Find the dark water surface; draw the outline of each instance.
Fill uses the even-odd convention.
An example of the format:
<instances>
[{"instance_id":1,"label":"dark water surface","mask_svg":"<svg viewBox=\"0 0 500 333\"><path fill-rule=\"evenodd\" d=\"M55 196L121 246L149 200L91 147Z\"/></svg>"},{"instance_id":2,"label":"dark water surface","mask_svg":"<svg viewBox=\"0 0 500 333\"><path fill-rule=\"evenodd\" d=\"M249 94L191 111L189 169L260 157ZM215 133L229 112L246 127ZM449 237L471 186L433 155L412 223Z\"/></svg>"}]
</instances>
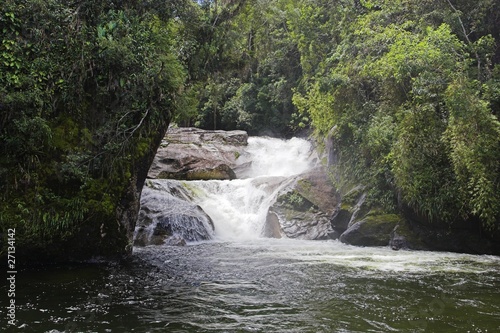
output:
<instances>
[{"instance_id":1,"label":"dark water surface","mask_svg":"<svg viewBox=\"0 0 500 333\"><path fill-rule=\"evenodd\" d=\"M386 248L355 248L332 241L260 240L229 242L210 242L182 247L157 247L135 248L134 259L124 264L93 264L18 272L16 281L17 327L7 326L3 295L1 332L486 332L500 332L500 258L446 253L392 251Z\"/></svg>"}]
</instances>

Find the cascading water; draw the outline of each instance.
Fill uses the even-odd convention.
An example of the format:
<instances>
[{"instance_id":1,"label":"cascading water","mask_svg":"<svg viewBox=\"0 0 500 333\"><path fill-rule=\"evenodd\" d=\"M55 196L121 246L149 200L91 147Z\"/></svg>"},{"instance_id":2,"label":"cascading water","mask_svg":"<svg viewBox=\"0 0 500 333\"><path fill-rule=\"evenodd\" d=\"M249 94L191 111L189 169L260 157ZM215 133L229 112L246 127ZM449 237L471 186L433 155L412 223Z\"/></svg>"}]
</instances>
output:
<instances>
[{"instance_id":1,"label":"cascading water","mask_svg":"<svg viewBox=\"0 0 500 333\"><path fill-rule=\"evenodd\" d=\"M248 140L248 146L246 150L251 160L251 166L247 171L240 174L240 178L256 178L270 176L285 177L289 177L306 171L318 163L316 154L310 142L306 140L298 138L293 138L289 140L284 140L273 138L251 137Z\"/></svg>"},{"instance_id":2,"label":"cascading water","mask_svg":"<svg viewBox=\"0 0 500 333\"><path fill-rule=\"evenodd\" d=\"M273 138L250 137L241 162L247 166L238 171L238 177L244 179L226 180L192 181L158 180L152 181L156 188L163 188L166 193L172 186L179 188L183 187L189 194L190 200L195 204L200 206L211 218L215 226L215 237L220 240L251 239L260 238L265 221L268 208L274 201L279 190L290 181L291 177L306 171L317 164L318 158L311 145L307 140L296 138L289 140L284 140ZM167 209L174 210L171 214L177 214L175 206ZM184 209L184 205L179 205L179 209ZM187 224L188 228L193 226ZM181 196L186 199L185 195Z\"/></svg>"}]
</instances>

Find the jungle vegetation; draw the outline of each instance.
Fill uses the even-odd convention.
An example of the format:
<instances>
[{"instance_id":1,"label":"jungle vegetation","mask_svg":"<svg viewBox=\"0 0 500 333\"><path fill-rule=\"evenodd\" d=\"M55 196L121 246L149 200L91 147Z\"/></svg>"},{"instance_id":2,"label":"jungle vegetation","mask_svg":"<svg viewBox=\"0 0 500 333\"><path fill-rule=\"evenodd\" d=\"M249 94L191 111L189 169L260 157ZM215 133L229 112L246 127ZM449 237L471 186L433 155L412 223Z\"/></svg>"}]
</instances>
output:
<instances>
[{"instance_id":1,"label":"jungle vegetation","mask_svg":"<svg viewBox=\"0 0 500 333\"><path fill-rule=\"evenodd\" d=\"M0 224L3 230L14 227L19 231L21 244L39 249L72 237L88 225L104 234L117 222L117 212L127 199L123 196L144 160L153 153L170 122L210 129L243 129L254 135L290 136L309 129L320 142L327 137L337 144L338 163L334 166L339 188L349 183L361 183L368 187L371 201L391 211L406 207L436 224L470 221L490 231L498 230L500 218L500 2L493 0L377 0L170 0L118 1L4 0L0 6L0 190Z\"/></svg>"}]
</instances>

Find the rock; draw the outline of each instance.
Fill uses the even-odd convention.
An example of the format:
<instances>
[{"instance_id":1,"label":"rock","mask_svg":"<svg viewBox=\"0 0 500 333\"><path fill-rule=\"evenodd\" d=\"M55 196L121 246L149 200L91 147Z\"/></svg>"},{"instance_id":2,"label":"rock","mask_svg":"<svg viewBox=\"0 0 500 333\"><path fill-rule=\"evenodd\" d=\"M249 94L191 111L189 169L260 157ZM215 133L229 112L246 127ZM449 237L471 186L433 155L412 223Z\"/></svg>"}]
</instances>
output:
<instances>
[{"instance_id":1,"label":"rock","mask_svg":"<svg viewBox=\"0 0 500 333\"><path fill-rule=\"evenodd\" d=\"M147 186L144 187L141 200L141 207L137 224L134 235L134 245L138 246L157 245L167 244L168 245L182 245L190 241L198 241L210 239L212 238L214 227L212 220L200 207L187 201L189 194L180 182L170 182L166 184L154 183L150 181Z\"/></svg>"},{"instance_id":2,"label":"rock","mask_svg":"<svg viewBox=\"0 0 500 333\"><path fill-rule=\"evenodd\" d=\"M185 239L182 238L176 235L169 237L165 242L164 244L170 246L184 246L187 244Z\"/></svg>"},{"instance_id":3,"label":"rock","mask_svg":"<svg viewBox=\"0 0 500 333\"><path fill-rule=\"evenodd\" d=\"M342 196L340 205L332 220L332 227L335 233L340 236L343 233L359 219L363 218L369 211L369 207L365 206L366 194L364 191L364 187L358 185L351 189L346 194Z\"/></svg>"},{"instance_id":4,"label":"rock","mask_svg":"<svg viewBox=\"0 0 500 333\"><path fill-rule=\"evenodd\" d=\"M235 179L236 175L233 169L238 167L245 162L240 157L244 153L242 148L247 145L248 134L244 131L211 131L192 128L170 128L161 145L148 172L148 178L159 179L200 180L216 179L220 180L229 179Z\"/></svg>"},{"instance_id":5,"label":"rock","mask_svg":"<svg viewBox=\"0 0 500 333\"><path fill-rule=\"evenodd\" d=\"M267 215L266 220L266 221L262 234L263 237L272 238L282 238L280 221L278 215L274 212L270 210Z\"/></svg>"},{"instance_id":6,"label":"rock","mask_svg":"<svg viewBox=\"0 0 500 333\"><path fill-rule=\"evenodd\" d=\"M283 237L305 239L329 239L333 237L334 231L331 225L331 220L338 206L338 197L337 192L329 180L326 170L322 167L317 168L294 178L286 185L282 188L278 194L276 202L269 208L263 234L268 237Z\"/></svg>"},{"instance_id":7,"label":"rock","mask_svg":"<svg viewBox=\"0 0 500 333\"><path fill-rule=\"evenodd\" d=\"M406 249L404 250L412 249L412 245L408 242L407 238L399 232L400 226L398 225L392 230L389 245L393 250L395 250Z\"/></svg>"},{"instance_id":8,"label":"rock","mask_svg":"<svg viewBox=\"0 0 500 333\"><path fill-rule=\"evenodd\" d=\"M340 237L340 241L346 244L361 246L385 246L389 245L391 238L391 234L396 226L401 222L400 216L393 214L378 215L368 214L365 218L351 225Z\"/></svg>"},{"instance_id":9,"label":"rock","mask_svg":"<svg viewBox=\"0 0 500 333\"><path fill-rule=\"evenodd\" d=\"M418 235L419 234L415 233L411 225L405 220L404 220L398 224L391 233L391 237L389 245L393 250L425 250L429 249Z\"/></svg>"},{"instance_id":10,"label":"rock","mask_svg":"<svg viewBox=\"0 0 500 333\"><path fill-rule=\"evenodd\" d=\"M427 223L420 220L411 220L407 218L405 221L397 226L392 232L391 236L390 247L396 250L401 249L421 250L442 251L477 254L492 254L499 253L500 248L499 243L483 235L477 230L481 226L472 224L469 225L453 226L437 222L433 223Z\"/></svg>"},{"instance_id":11,"label":"rock","mask_svg":"<svg viewBox=\"0 0 500 333\"><path fill-rule=\"evenodd\" d=\"M352 213L349 208L342 204L332 219L332 227L335 233L339 236L344 232L347 230L350 220L351 222Z\"/></svg>"}]
</instances>

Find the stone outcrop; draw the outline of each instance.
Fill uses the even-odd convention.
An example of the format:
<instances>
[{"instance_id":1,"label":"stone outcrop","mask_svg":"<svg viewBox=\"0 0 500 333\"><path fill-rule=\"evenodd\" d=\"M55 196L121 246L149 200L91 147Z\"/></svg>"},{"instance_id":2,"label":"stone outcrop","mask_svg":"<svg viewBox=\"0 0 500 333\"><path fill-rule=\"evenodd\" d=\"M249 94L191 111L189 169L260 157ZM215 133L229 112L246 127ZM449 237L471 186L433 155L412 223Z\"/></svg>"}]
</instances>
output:
<instances>
[{"instance_id":1,"label":"stone outcrop","mask_svg":"<svg viewBox=\"0 0 500 333\"><path fill-rule=\"evenodd\" d=\"M347 244L361 246L388 246L391 240L391 234L401 221L401 218L395 214L371 215L370 214L361 220L356 222L349 226L347 230L339 237L340 241Z\"/></svg>"},{"instance_id":2,"label":"stone outcrop","mask_svg":"<svg viewBox=\"0 0 500 333\"><path fill-rule=\"evenodd\" d=\"M198 206L190 202L190 197L188 192L180 182L170 182L167 184L160 184L149 180L144 188L141 199L141 207L134 235L134 245L138 246L157 245L184 245L188 242L207 240L212 238L214 230L214 226L210 217Z\"/></svg>"},{"instance_id":3,"label":"stone outcrop","mask_svg":"<svg viewBox=\"0 0 500 333\"><path fill-rule=\"evenodd\" d=\"M232 179L236 178L235 169L243 163L243 149L247 144L248 134L244 131L211 131L194 128L170 128L159 149L149 170L148 178L157 179L181 179L185 180Z\"/></svg>"},{"instance_id":4,"label":"stone outcrop","mask_svg":"<svg viewBox=\"0 0 500 333\"><path fill-rule=\"evenodd\" d=\"M469 253L474 254L495 254L500 253L500 244L490 236L488 237L480 232L480 224L471 223L459 225L452 225L435 222L436 223L424 223L420 220L413 219L408 214L406 220L395 228L391 234L391 240L389 245L395 250L402 249L444 251Z\"/></svg>"},{"instance_id":5,"label":"stone outcrop","mask_svg":"<svg viewBox=\"0 0 500 333\"><path fill-rule=\"evenodd\" d=\"M266 221L263 232L264 236L278 238L282 237L304 239L329 239L333 237L333 231L331 221L338 206L338 197L337 192L329 180L326 171L323 167L319 167L313 170L295 177L287 185L282 188L278 194L276 202L269 208Z\"/></svg>"}]
</instances>

